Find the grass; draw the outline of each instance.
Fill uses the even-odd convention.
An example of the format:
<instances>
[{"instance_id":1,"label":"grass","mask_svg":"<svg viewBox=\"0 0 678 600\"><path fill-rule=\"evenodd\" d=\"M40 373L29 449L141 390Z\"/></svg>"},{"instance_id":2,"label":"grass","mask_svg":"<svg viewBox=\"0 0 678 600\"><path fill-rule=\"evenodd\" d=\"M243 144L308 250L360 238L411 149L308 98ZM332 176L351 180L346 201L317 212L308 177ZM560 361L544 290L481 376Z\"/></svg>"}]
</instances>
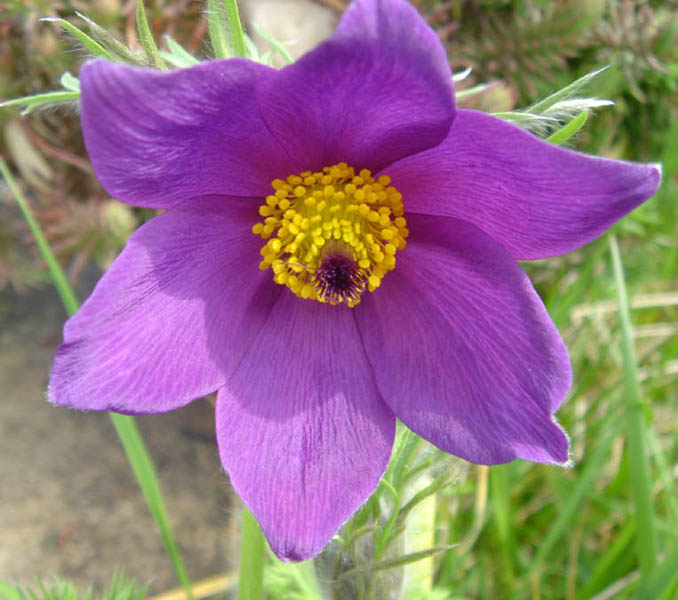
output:
<instances>
[{"instance_id":1,"label":"grass","mask_svg":"<svg viewBox=\"0 0 678 600\"><path fill-rule=\"evenodd\" d=\"M638 144L645 152L634 155L636 159L661 160L664 165L664 184L657 196L616 226L612 233L568 256L524 264L568 346L574 370L574 387L557 416L571 436L573 467L561 468L518 462L490 469L459 462L455 484L437 493L435 508L435 546L455 546L435 557L435 598L516 600L531 599L602 600L609 598L648 600L678 600L678 389L678 241L675 229L678 210L678 116L673 111L674 120L668 129L646 130ZM313 576L308 567L286 567L277 563L268 571L266 588L271 597L317 598L317 588L308 582ZM588 150L611 154L615 148L593 118L593 132L583 139ZM76 301L65 286L58 285L65 303L73 311ZM232 1L220 17L233 23ZM14 589L0 581L0 597ZM648 103L647 112L659 109Z\"/></svg>"},{"instance_id":2,"label":"grass","mask_svg":"<svg viewBox=\"0 0 678 600\"><path fill-rule=\"evenodd\" d=\"M583 600L589 598L678 598L678 569L673 569L678 541L676 482L678 458L678 420L676 367L678 322L678 281L662 277L661 266L667 262L675 264L677 249L652 243L653 239L669 236L674 225L659 218L662 203L651 200L643 215L629 217L632 222L615 227L620 240L619 267L624 269L631 304L637 295L653 294L629 314L636 327L633 333L616 305L620 271L615 274L606 238L594 242L572 257L524 266L538 282L547 304L571 351L575 383L569 398L559 412L559 419L571 435L574 466L568 470L519 462L490 469L489 512L484 518L484 528L469 552L460 557L449 551L438 568L436 584L451 591L454 598L518 598ZM452 523L446 526L453 534L445 539L451 543L464 539L475 520L477 469L469 469L454 490L438 499ZM631 334L632 354L624 344L624 331ZM675 180L664 184L678 197ZM629 233L634 225L642 227L642 235Z\"/></svg>"}]
</instances>

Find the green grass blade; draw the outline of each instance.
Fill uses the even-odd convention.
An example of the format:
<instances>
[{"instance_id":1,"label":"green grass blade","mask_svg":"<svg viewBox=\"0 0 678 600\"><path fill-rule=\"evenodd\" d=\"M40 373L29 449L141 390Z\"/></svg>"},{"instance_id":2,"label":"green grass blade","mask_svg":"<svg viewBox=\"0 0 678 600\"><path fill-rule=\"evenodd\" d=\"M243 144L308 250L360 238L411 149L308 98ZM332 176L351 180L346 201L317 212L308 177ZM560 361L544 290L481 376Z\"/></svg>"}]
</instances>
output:
<instances>
[{"instance_id":1,"label":"green grass blade","mask_svg":"<svg viewBox=\"0 0 678 600\"><path fill-rule=\"evenodd\" d=\"M104 58L108 60L114 61L115 57L106 49L100 44L78 28L66 20L61 18L46 17L42 19L44 21L57 23L59 25L74 37L90 52L95 56Z\"/></svg>"},{"instance_id":2,"label":"green grass blade","mask_svg":"<svg viewBox=\"0 0 678 600\"><path fill-rule=\"evenodd\" d=\"M578 132L580 131L587 121L589 115L589 111L585 109L578 114L577 116L562 127L546 138L546 141L557 145L561 145L567 141Z\"/></svg>"},{"instance_id":3,"label":"green grass blade","mask_svg":"<svg viewBox=\"0 0 678 600\"><path fill-rule=\"evenodd\" d=\"M226 15L230 34L231 47L234 55L238 57L246 57L246 46L242 26L239 15L237 0L225 0Z\"/></svg>"},{"instance_id":4,"label":"green grass blade","mask_svg":"<svg viewBox=\"0 0 678 600\"><path fill-rule=\"evenodd\" d=\"M618 534L616 534L614 541L597 561L592 574L586 583L578 592L576 598L578 600L583 600L590 598L612 582L609 579L609 574L619 562L624 554L633 543L637 527L635 519L629 519Z\"/></svg>"},{"instance_id":5,"label":"green grass blade","mask_svg":"<svg viewBox=\"0 0 678 600\"><path fill-rule=\"evenodd\" d=\"M666 556L662 563L642 582L636 593L633 600L643 600L664 598L663 594L667 591L670 586L675 584L678 580L678 549L674 549L670 554ZM676 598L672 594L670 598Z\"/></svg>"},{"instance_id":6,"label":"green grass blade","mask_svg":"<svg viewBox=\"0 0 678 600\"><path fill-rule=\"evenodd\" d=\"M567 500L560 510L555 521L549 530L531 562L527 573L522 579L522 592L525 592L525 586L542 566L551 553L568 531L576 517L578 510L587 497L604 464L605 459L617 432L618 427L610 424L608 436L598 444L589 457L587 463L579 474L573 487L567 495ZM516 597L525 597L519 592Z\"/></svg>"},{"instance_id":7,"label":"green grass blade","mask_svg":"<svg viewBox=\"0 0 678 600\"><path fill-rule=\"evenodd\" d=\"M74 314L79 307L79 303L62 269L52 251L44 235L40 226L34 216L27 201L4 160L0 156L0 170L26 221L34 237L41 254L47 265L57 291L69 315Z\"/></svg>"},{"instance_id":8,"label":"green grass blade","mask_svg":"<svg viewBox=\"0 0 678 600\"><path fill-rule=\"evenodd\" d=\"M182 559L172 533L160 485L152 462L142 436L133 417L109 412L112 421L146 501L148 507L160 531L167 552L173 565L177 577L184 588L189 598L193 598L191 584Z\"/></svg>"},{"instance_id":9,"label":"green grass blade","mask_svg":"<svg viewBox=\"0 0 678 600\"><path fill-rule=\"evenodd\" d=\"M658 473L665 490L666 499L672 524L672 528L675 533L674 540L678 545L678 496L676 492L670 466L667 461L664 455L664 450L661 448L657 434L653 429L648 432L647 440L651 453L654 457Z\"/></svg>"},{"instance_id":10,"label":"green grass blade","mask_svg":"<svg viewBox=\"0 0 678 600\"><path fill-rule=\"evenodd\" d=\"M143 0L138 0L137 4L136 19L137 28L141 44L147 57L150 61L153 67L159 70L165 70L165 64L159 52L149 25L144 7Z\"/></svg>"},{"instance_id":11,"label":"green grass blade","mask_svg":"<svg viewBox=\"0 0 678 600\"><path fill-rule=\"evenodd\" d=\"M633 340L628 298L619 247L615 235L610 235L609 242L619 307L619 317L621 326L623 371L625 387L625 405L629 462L636 515L638 525L637 550L641 573L646 576L650 574L656 565L656 538L649 464L645 439L644 413Z\"/></svg>"},{"instance_id":12,"label":"green grass blade","mask_svg":"<svg viewBox=\"0 0 678 600\"><path fill-rule=\"evenodd\" d=\"M184 588L189 599L193 598L191 585L176 543L172 534L161 490L152 461L135 421L132 417L113 413L109 413L151 513L160 531L165 547L174 567L177 577ZM69 315L73 315L79 308L78 300L30 208L24 196L3 159L0 156L0 170L17 202L24 217L29 226L41 253L48 267L55 286Z\"/></svg>"}]
</instances>

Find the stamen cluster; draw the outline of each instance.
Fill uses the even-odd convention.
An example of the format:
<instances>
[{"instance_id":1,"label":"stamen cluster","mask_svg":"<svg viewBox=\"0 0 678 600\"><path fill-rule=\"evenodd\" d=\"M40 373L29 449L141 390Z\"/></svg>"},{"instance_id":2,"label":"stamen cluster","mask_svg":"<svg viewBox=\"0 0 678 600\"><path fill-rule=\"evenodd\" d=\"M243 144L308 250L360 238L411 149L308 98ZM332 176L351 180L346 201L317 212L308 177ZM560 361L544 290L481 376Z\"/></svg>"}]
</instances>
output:
<instances>
[{"instance_id":1,"label":"stamen cluster","mask_svg":"<svg viewBox=\"0 0 678 600\"><path fill-rule=\"evenodd\" d=\"M274 192L258 210L264 221L254 225L252 231L267 241L262 250L261 270L272 268L275 282L286 286L299 297L335 304L344 303L352 307L359 303L362 292L366 289L373 291L378 287L386 273L395 267L397 251L405 247L408 234L401 195L390 183L390 177L382 175L375 180L369 170L363 168L356 176L355 169L342 162L318 172L308 171L271 182Z\"/></svg>"}]
</instances>

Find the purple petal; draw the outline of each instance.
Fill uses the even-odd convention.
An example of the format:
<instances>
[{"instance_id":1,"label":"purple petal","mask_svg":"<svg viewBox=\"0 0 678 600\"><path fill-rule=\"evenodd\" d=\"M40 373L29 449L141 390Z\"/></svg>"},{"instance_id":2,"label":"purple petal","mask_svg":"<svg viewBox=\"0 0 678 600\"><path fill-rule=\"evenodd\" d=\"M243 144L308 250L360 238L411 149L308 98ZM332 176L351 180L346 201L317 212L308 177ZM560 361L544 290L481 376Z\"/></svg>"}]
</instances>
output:
<instances>
[{"instance_id":1,"label":"purple petal","mask_svg":"<svg viewBox=\"0 0 678 600\"><path fill-rule=\"evenodd\" d=\"M437 36L410 5L402 0L357 0L349 8L332 38L264 82L260 89L260 102L265 120L292 157L307 169L314 169L344 161L355 167L376 170L400 158L436 145L445 138L454 115L454 105L451 75L444 50Z\"/></svg>"},{"instance_id":2,"label":"purple petal","mask_svg":"<svg viewBox=\"0 0 678 600\"><path fill-rule=\"evenodd\" d=\"M283 560L303 560L318 553L346 520L374 491L388 463L394 436L395 418L380 398L366 360L350 309L299 299L285 290L274 308L266 325L247 352L238 369L218 395L216 411L217 434L221 459L237 492L258 520L274 552Z\"/></svg>"},{"instance_id":3,"label":"purple petal","mask_svg":"<svg viewBox=\"0 0 678 600\"><path fill-rule=\"evenodd\" d=\"M80 310L65 325L64 341L55 358L48 395L51 402L83 409L108 410L126 413L162 412L177 408L220 387L266 319L280 291L279 286L272 283L270 274L258 270L261 241L249 231L257 219L256 206L250 199L222 197L193 200L153 219L138 230Z\"/></svg>"},{"instance_id":4,"label":"purple petal","mask_svg":"<svg viewBox=\"0 0 678 600\"><path fill-rule=\"evenodd\" d=\"M216 194L244 196L264 196L270 192L270 182L276 177L283 177L294 171L285 154L262 120L255 98L255 87L275 72L269 68L246 60L232 59L207 62L191 68L165 72L130 67L99 60L86 64L81 71L83 135L97 176L112 197L135 205L156 208L169 208L188 198Z\"/></svg>"},{"instance_id":5,"label":"purple petal","mask_svg":"<svg viewBox=\"0 0 678 600\"><path fill-rule=\"evenodd\" d=\"M507 252L471 224L447 218L410 215L411 237L407 248L398 254L398 267L385 277L378 291L366 295L355 311L359 330L381 394L398 418L416 432L443 450L478 464L497 464L520 458L540 462L565 463L568 459L568 440L551 416L565 397L571 381L571 370L566 348L526 275Z\"/></svg>"},{"instance_id":6,"label":"purple petal","mask_svg":"<svg viewBox=\"0 0 678 600\"><path fill-rule=\"evenodd\" d=\"M502 245L517 259L533 259L562 254L573 250L597 237L615 222L654 194L660 182L661 172L657 165L636 164L587 156L543 141L507 122L480 112L459 110L447 139L436 148L405 159L387 169L395 185L403 195L407 212L447 216L465 220L477 226Z\"/></svg>"}]
</instances>

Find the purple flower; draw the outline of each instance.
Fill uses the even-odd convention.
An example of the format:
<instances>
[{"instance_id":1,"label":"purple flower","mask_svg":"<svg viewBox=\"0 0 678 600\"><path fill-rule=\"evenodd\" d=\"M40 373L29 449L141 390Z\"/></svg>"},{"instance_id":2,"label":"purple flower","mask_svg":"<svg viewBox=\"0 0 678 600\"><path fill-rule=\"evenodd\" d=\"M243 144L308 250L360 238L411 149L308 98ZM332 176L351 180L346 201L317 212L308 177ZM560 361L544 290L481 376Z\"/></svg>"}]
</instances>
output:
<instances>
[{"instance_id":1,"label":"purple flower","mask_svg":"<svg viewBox=\"0 0 678 600\"><path fill-rule=\"evenodd\" d=\"M359 0L350 7L332 38L293 64L279 71L242 59L216 60L188 69L162 73L94 60L82 69L82 121L85 141L98 177L111 195L133 205L167 210L140 228L78 313L67 322L52 371L50 401L78 408L133 413L163 413L217 390L216 427L221 459L236 490L258 519L276 555L296 561L315 555L376 487L390 457L396 418L443 450L478 464L496 464L518 459L562 464L568 460L568 438L552 418L570 387L571 371L565 346L516 259L535 259L569 252L592 240L656 191L661 177L658 167L593 158L551 145L505 122L479 112L455 109L450 69L438 37L404 0Z\"/></svg>"}]
</instances>

